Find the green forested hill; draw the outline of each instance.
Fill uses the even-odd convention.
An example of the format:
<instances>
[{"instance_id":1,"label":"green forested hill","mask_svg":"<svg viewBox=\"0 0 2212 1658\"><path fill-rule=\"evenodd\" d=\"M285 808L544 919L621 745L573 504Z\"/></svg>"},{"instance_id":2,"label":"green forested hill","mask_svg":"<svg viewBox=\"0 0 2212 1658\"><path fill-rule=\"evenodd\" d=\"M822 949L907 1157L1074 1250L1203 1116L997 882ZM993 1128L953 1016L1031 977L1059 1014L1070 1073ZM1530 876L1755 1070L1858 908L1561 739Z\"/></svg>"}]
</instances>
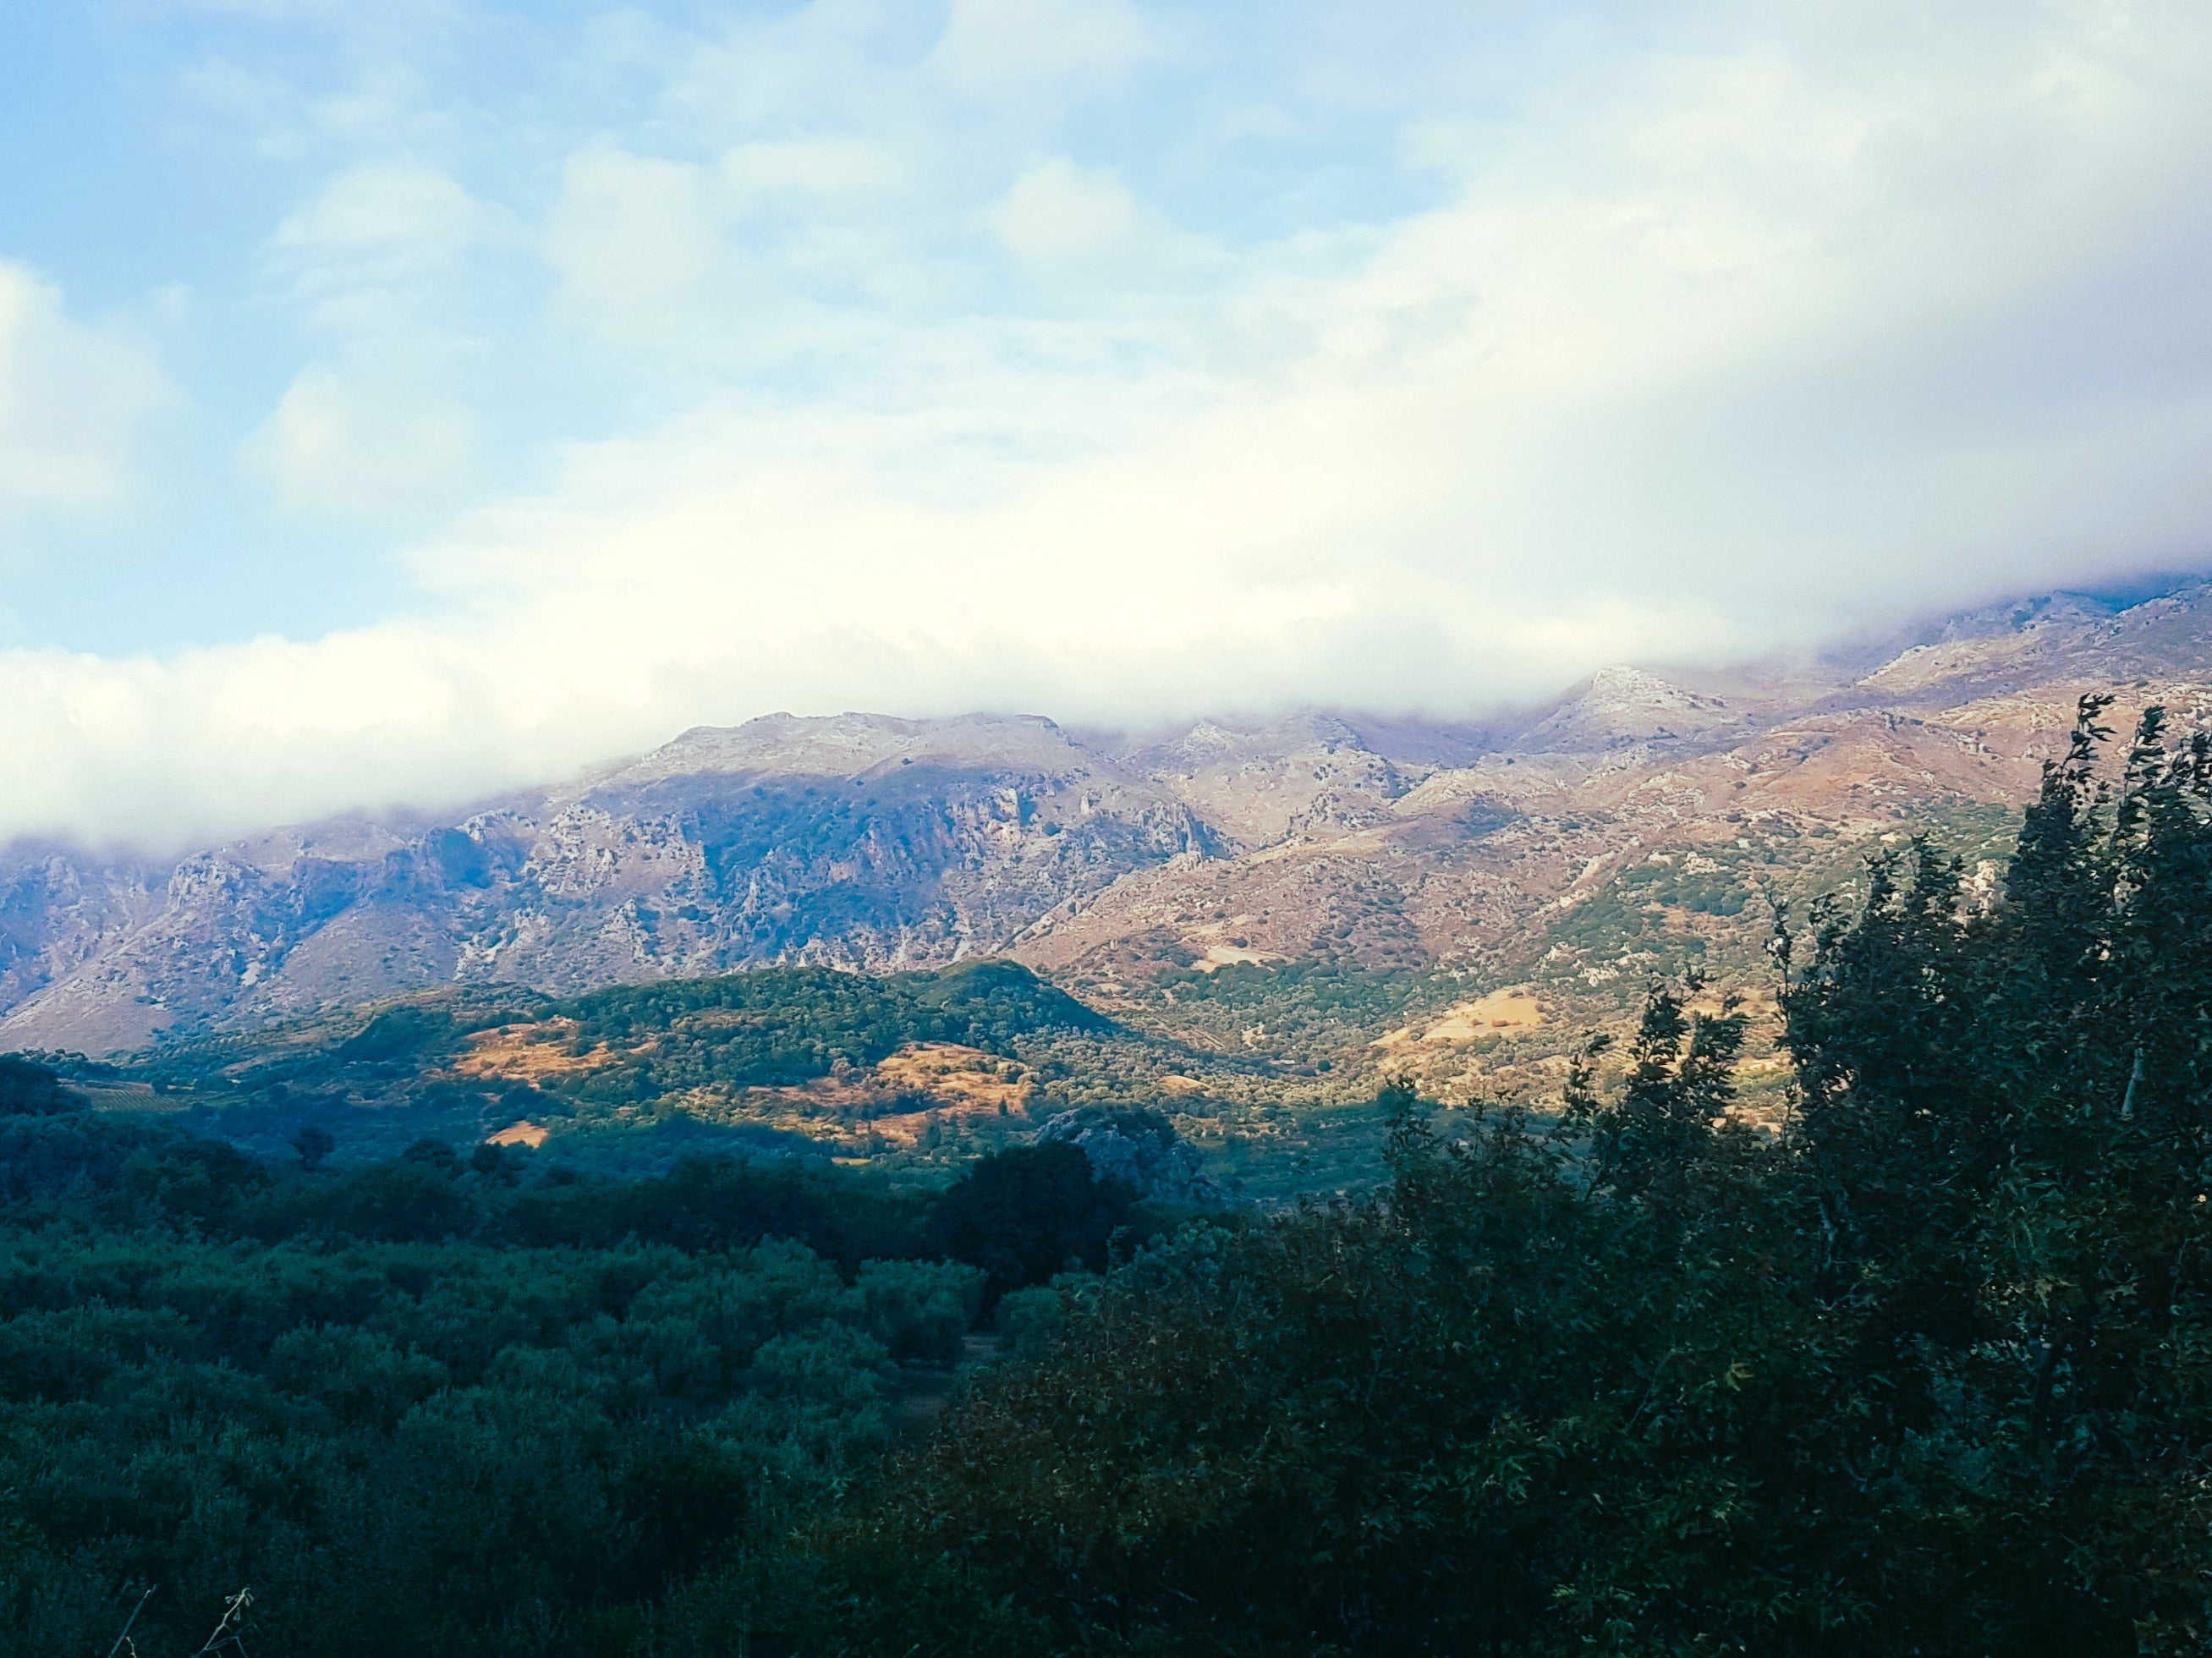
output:
<instances>
[{"instance_id":1,"label":"green forested hill","mask_svg":"<svg viewBox=\"0 0 2212 1658\"><path fill-rule=\"evenodd\" d=\"M1016 1118L1097 1097L1137 1096L1176 1066L1224 1067L1169 1044L1139 1039L1016 964L992 959L934 971L875 976L820 969L770 969L714 978L621 986L563 1000L512 988L428 993L276 1027L159 1046L118 1062L94 1063L70 1054L40 1054L96 1103L112 1109L183 1114L195 1128L275 1155L308 1124L332 1133L337 1163L390 1155L426 1133L471 1144L520 1123L555 1136L556 1151L573 1157L647 1156L637 1147L661 1144L660 1157L713 1148L852 1155L942 1151L939 1162L1004 1137L998 1121L972 1122L979 1098L1012 1100ZM866 1143L868 1121L949 1113L952 1131L921 1147L913 1134ZM936 1056L930 1064L884 1064L919 1048Z\"/></svg>"},{"instance_id":2,"label":"green forested hill","mask_svg":"<svg viewBox=\"0 0 2212 1658\"><path fill-rule=\"evenodd\" d=\"M738 1087L799 1084L829 1075L836 1065L871 1066L908 1042L940 1042L1001 1049L1019 1037L1050 1032L1091 1033L1111 1028L1099 1015L1011 963L988 960L933 972L875 976L820 969L768 969L720 977L621 986L563 1000L513 987L411 997L354 1017L341 1013L288 1027L164 1045L122 1066L122 1074L178 1087L227 1085L246 1092L275 1083L341 1078L364 1084L428 1073L466 1052L469 1036L508 1025L548 1023L576 1056L610 1044L625 1076L657 1065L672 1087L719 1082Z\"/></svg>"}]
</instances>

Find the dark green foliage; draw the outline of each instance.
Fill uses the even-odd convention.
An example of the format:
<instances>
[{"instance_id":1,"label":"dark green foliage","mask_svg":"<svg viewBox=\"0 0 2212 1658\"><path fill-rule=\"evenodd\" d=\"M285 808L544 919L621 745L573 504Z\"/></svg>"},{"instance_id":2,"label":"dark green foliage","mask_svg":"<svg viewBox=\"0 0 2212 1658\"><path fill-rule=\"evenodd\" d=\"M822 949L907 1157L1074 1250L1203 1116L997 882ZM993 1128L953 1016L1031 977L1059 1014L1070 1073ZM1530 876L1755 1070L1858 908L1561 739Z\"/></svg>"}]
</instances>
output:
<instances>
[{"instance_id":1,"label":"dark green foliage","mask_svg":"<svg viewBox=\"0 0 2212 1658\"><path fill-rule=\"evenodd\" d=\"M500 1223L505 1235L532 1244L566 1243L591 1248L610 1247L630 1237L696 1252L746 1247L771 1236L793 1239L848 1267L863 1260L920 1254L927 1206L919 1198L807 1172L787 1162L747 1165L726 1157L684 1159L668 1175L641 1181L588 1181L526 1190L511 1200Z\"/></svg>"},{"instance_id":2,"label":"dark green foliage","mask_svg":"<svg viewBox=\"0 0 2212 1658\"><path fill-rule=\"evenodd\" d=\"M640 1534L641 1564L647 1564L640 1588L649 1588L654 1581L689 1575L737 1533L746 1508L747 1488L754 1471L728 1447L705 1437L681 1437L635 1460L617 1477L613 1492L615 1511Z\"/></svg>"},{"instance_id":3,"label":"dark green foliage","mask_svg":"<svg viewBox=\"0 0 2212 1658\"><path fill-rule=\"evenodd\" d=\"M453 1043L459 1033L452 1016L444 1010L404 1003L376 1013L360 1031L337 1047L335 1056L341 1060L378 1061L406 1059L441 1052Z\"/></svg>"},{"instance_id":4,"label":"dark green foliage","mask_svg":"<svg viewBox=\"0 0 2212 1658\"><path fill-rule=\"evenodd\" d=\"M1115 1236L1133 1219L1135 1193L1118 1182L1097 1181L1085 1152L1071 1144L1055 1143L1012 1149L981 1158L939 1199L931 1217L928 1238L933 1253L983 1269L994 1294L1044 1283L1063 1270L1103 1270Z\"/></svg>"},{"instance_id":5,"label":"dark green foliage","mask_svg":"<svg viewBox=\"0 0 2212 1658\"><path fill-rule=\"evenodd\" d=\"M931 973L893 975L890 982L911 996L917 1005L938 1010L965 1028L964 1042L982 1048L999 1047L1016 1037L1042 1029L1063 1029L1098 1034L1112 1029L1111 1022L1068 995L1041 980L1018 963L999 957L970 961Z\"/></svg>"},{"instance_id":6,"label":"dark green foliage","mask_svg":"<svg viewBox=\"0 0 2212 1658\"><path fill-rule=\"evenodd\" d=\"M336 1138L325 1128L318 1124L308 1124L292 1137L290 1143L298 1155L301 1168L310 1172L316 1170L336 1147Z\"/></svg>"},{"instance_id":7,"label":"dark green foliage","mask_svg":"<svg viewBox=\"0 0 2212 1658\"><path fill-rule=\"evenodd\" d=\"M220 1595L248 1581L256 1593L253 1649L337 1654L624 1651L654 1596L769 1515L865 1463L884 1442L890 1344L917 1339L916 1309L934 1299L963 1328L971 1273L901 1263L902 1285L854 1284L795 1245L704 1259L653 1248L593 1252L410 1245L258 1248L31 1233L0 1247L0 1489L11 1490L18 1558L0 1598L11 1654L101 1651L128 1608L127 1581L163 1585L137 1637L142 1653L189 1651Z\"/></svg>"},{"instance_id":8,"label":"dark green foliage","mask_svg":"<svg viewBox=\"0 0 2212 1658\"><path fill-rule=\"evenodd\" d=\"M1806 1515L1754 1499L1762 1474L1793 1474L1820 1452L1772 1433L1802 1378L1778 1367L1746 1375L1740 1360L1789 1311L1774 1293L1742 1295L1724 1272L1680 1272L1674 1228L1591 1199L1554 1143L1505 1118L1470 1147L1437 1148L1413 1119L1401 1124L1391 1199L1340 1206L1240 1234L1206 1230L1143 1257L1069 1316L1048 1358L981 1394L870 1509L830 1527L831 1561L860 1576L836 1613L858 1640L799 1615L810 1650L893 1651L901 1600L950 1596L981 1625L1001 1600L1022 1612L1020 1636L990 1651L1566 1651L1604 1637L1616 1608L1630 1607L1652 1637L1673 1625L1685 1651L1714 1605L1668 1606L1689 1584L1710 1593L1759 1538L1808 1529ZM1715 1440L1751 1454L1744 1467L1712 1470L1698 1490L1669 1490L1670 1461ZM1789 1586L1753 1573L1728 1591L1736 1618L1755 1625ZM960 1570L871 1586L884 1559L957 1560ZM1603 1548L1627 1515L1659 1520L1648 1547ZM1812 1619L1848 1613L1850 1596L1807 1585ZM1532 1648L1528 1635L1550 1625L1557 1643Z\"/></svg>"},{"instance_id":9,"label":"dark green foliage","mask_svg":"<svg viewBox=\"0 0 2212 1658\"><path fill-rule=\"evenodd\" d=\"M1293 961L1265 964L1237 963L1203 971L1194 969L1166 972L1153 981L1158 996L1172 1005L1176 1028L1205 1032L1241 1048L1241 1031L1259 1021L1267 1024L1273 1049L1284 1056L1309 1062L1362 1045L1371 1033L1403 1022L1410 1011L1443 1005L1462 993L1455 980L1405 968L1364 968L1341 961Z\"/></svg>"},{"instance_id":10,"label":"dark green foliage","mask_svg":"<svg viewBox=\"0 0 2212 1658\"><path fill-rule=\"evenodd\" d=\"M1058 1082L1113 1072L1116 1088L1206 1063L1182 1053L1165 1057L1015 963L982 959L943 969L877 976L821 969L783 969L617 987L562 1001L507 987L423 993L364 1011L320 1015L295 1025L163 1042L131 1061L123 1076L189 1102L201 1127L273 1158L304 1151L297 1137L333 1133L337 1141L308 1161L368 1162L388 1157L425 1133L465 1145L525 1118L574 1133L600 1127L623 1133L648 1122L670 1130L668 1150L644 1159L663 1168L688 1151L762 1149L788 1137L760 1121L791 1102L747 1102L745 1090L788 1088L836 1075L863 1079L871 1066L911 1043L972 1046ZM542 1049L552 1062L532 1080L471 1062L486 1032L521 1026L501 1039ZM80 1056L67 1056L68 1075L88 1074ZM896 1102L864 1091L861 1108ZM577 1137L569 1155L592 1157Z\"/></svg>"},{"instance_id":11,"label":"dark green foliage","mask_svg":"<svg viewBox=\"0 0 2212 1658\"><path fill-rule=\"evenodd\" d=\"M991 960L932 973L877 978L822 969L775 969L710 979L662 981L594 993L561 1009L578 1023L574 1043L579 1054L610 1043L624 1057L572 1087L585 1098L641 1099L686 1087L789 1085L828 1075L835 1065L872 1066L909 1042L940 1042L1003 1050L1015 1036L1046 1028L1097 1033L1108 1022L1013 963ZM629 1053L627 1045L647 1034L654 1037L649 1054Z\"/></svg>"},{"instance_id":12,"label":"dark green foliage","mask_svg":"<svg viewBox=\"0 0 2212 1658\"><path fill-rule=\"evenodd\" d=\"M38 1212L70 1194L113 1193L133 1159L155 1149L172 1147L179 1138L171 1128L155 1120L89 1118L80 1114L0 1116L0 1200L20 1212Z\"/></svg>"},{"instance_id":13,"label":"dark green foliage","mask_svg":"<svg viewBox=\"0 0 2212 1658\"><path fill-rule=\"evenodd\" d=\"M1997 1503L2016 1570L2075 1577L2091 1598L2081 1617L2140 1623L2147 1649L2181 1649L2206 1639L2201 1497L2194 1480L2212 1442L2204 1376L2212 1336L2212 752L2201 735L2176 755L2161 753L2160 713L2146 715L2115 787L2095 780L2104 699L2092 699L2025 824L2001 904L1981 916L1959 903L1957 867L1921 849L1910 872L1880 871L1866 915L1852 924L1828 917L1787 1005L1804 1082L1797 1162L1817 1218L1820 1286L1858 1320L1854 1363L1883 1378L1876 1409L1949 1461L1941 1490L1964 1480Z\"/></svg>"},{"instance_id":14,"label":"dark green foliage","mask_svg":"<svg viewBox=\"0 0 2212 1658\"><path fill-rule=\"evenodd\" d=\"M400 1159L356 1170L312 1200L313 1220L305 1213L298 1218L340 1235L390 1242L433 1242L469 1232L476 1218L476 1206L457 1186L458 1163L450 1167L422 1158L403 1156ZM271 1231L294 1218L288 1214Z\"/></svg>"},{"instance_id":15,"label":"dark green foliage","mask_svg":"<svg viewBox=\"0 0 2212 1658\"><path fill-rule=\"evenodd\" d=\"M175 1136L152 1141L125 1166L121 1185L131 1209L142 1213L158 1214L171 1223L197 1231L228 1234L244 1222L251 1206L267 1193L272 1183L268 1170L258 1161L224 1142Z\"/></svg>"},{"instance_id":16,"label":"dark green foliage","mask_svg":"<svg viewBox=\"0 0 2212 1658\"><path fill-rule=\"evenodd\" d=\"M1245 1012L1265 1009L1289 1021L1368 1020L1397 1012L1404 1007L1407 993L1421 981L1421 975L1401 969L1367 969L1337 962L1296 961L1273 964L1230 963L1209 970L1183 969L1161 975L1155 982L1180 1003L1195 1002Z\"/></svg>"},{"instance_id":17,"label":"dark green foliage","mask_svg":"<svg viewBox=\"0 0 2212 1658\"><path fill-rule=\"evenodd\" d=\"M1662 982L1650 989L1630 1053L1632 1062L1618 1101L1607 1106L1594 1092L1590 1064L1605 1045L1595 1042L1569 1075L1565 1093L1569 1121L1590 1133L1590 1178L1597 1187L1626 1199L1642 1198L1679 1204L1686 1199L1685 1186L1698 1163L1711 1154L1713 1137L1733 1096L1732 1068L1742 1046L1745 1022L1733 1000L1725 1001L1717 1015L1686 1014L1684 997ZM1694 972L1685 978L1685 994L1693 995L1704 987Z\"/></svg>"},{"instance_id":18,"label":"dark green foliage","mask_svg":"<svg viewBox=\"0 0 2212 1658\"><path fill-rule=\"evenodd\" d=\"M689 1572L775 1533L795 1508L869 1466L886 1445L898 1363L950 1363L981 1309L983 1276L963 1266L871 1256L918 1253L929 1203L849 1176L703 1161L643 1182L534 1174L504 1153L463 1159L447 1142L421 1140L398 1157L335 1174L276 1168L159 1119L80 1112L0 1119L0 1649L27 1656L104 1651L146 1582L161 1585L133 1637L146 1658L191 1650L240 1582L254 1588L251 1649L324 1654L628 1653L652 1625L656 1604Z\"/></svg>"},{"instance_id":19,"label":"dark green foliage","mask_svg":"<svg viewBox=\"0 0 2212 1658\"><path fill-rule=\"evenodd\" d=\"M37 1115L71 1109L75 1102L52 1069L21 1054L0 1054L0 1115Z\"/></svg>"}]
</instances>

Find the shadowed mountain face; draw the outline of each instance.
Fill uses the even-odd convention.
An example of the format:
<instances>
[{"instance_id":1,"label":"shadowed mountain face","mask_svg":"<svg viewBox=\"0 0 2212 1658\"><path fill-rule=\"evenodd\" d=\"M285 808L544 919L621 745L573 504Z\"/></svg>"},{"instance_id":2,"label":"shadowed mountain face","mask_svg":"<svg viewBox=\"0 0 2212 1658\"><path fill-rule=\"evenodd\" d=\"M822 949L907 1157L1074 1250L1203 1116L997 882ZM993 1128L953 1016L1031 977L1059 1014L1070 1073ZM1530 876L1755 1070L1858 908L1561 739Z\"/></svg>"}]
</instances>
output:
<instances>
[{"instance_id":1,"label":"shadowed mountain face","mask_svg":"<svg viewBox=\"0 0 2212 1658\"><path fill-rule=\"evenodd\" d=\"M1212 721L1144 746L1073 736L1038 717L769 719L692 732L631 763L441 823L356 818L270 833L158 865L27 842L0 851L0 1045L101 1051L443 983L509 981L557 990L778 963L906 968L1003 951L1111 994L1152 968L1314 957L1381 967L1453 963L1501 972L1541 957L1597 980L1612 958L1586 923L1655 865L1726 883L1735 864L1822 840L1865 840L1928 812L2015 804L2029 792L2084 689L2166 701L2185 722L2212 707L2212 588L2199 586L2124 609L2069 596L1956 616L1899 651L1759 677L1603 671L1551 706L1482 726L1310 713L1255 726ZM1674 904L1661 891L1643 905L1690 933L1735 914L1724 902Z\"/></svg>"},{"instance_id":2,"label":"shadowed mountain face","mask_svg":"<svg viewBox=\"0 0 2212 1658\"><path fill-rule=\"evenodd\" d=\"M1073 744L1047 720L980 717L921 724L857 714L817 721L773 716L734 731L696 731L644 758L568 787L496 804L450 823L414 827L356 820L283 831L213 849L158 871L73 858L49 848L19 848L9 857L1 963L9 1008L1 1041L108 1050L167 1032L294 1012L453 981L511 981L557 989L785 961L880 968L934 963L1000 947L1052 906L1093 895L1130 870L1214 849L1206 826L1180 802Z\"/></svg>"}]
</instances>

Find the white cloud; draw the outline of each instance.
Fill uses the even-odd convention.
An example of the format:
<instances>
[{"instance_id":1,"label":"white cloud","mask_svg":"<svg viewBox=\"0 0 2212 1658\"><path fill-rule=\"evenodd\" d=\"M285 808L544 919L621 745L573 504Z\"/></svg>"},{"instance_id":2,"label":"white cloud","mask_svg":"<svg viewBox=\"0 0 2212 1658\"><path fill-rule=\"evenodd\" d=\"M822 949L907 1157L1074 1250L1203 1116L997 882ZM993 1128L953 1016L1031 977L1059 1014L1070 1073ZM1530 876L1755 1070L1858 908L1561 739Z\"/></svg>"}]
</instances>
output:
<instances>
[{"instance_id":1,"label":"white cloud","mask_svg":"<svg viewBox=\"0 0 2212 1658\"><path fill-rule=\"evenodd\" d=\"M665 340L690 321L689 312L722 256L722 205L714 173L697 165L633 155L611 145L599 145L569 158L562 194L546 230L546 254L560 278L562 304L617 340Z\"/></svg>"},{"instance_id":2,"label":"white cloud","mask_svg":"<svg viewBox=\"0 0 2212 1658\"><path fill-rule=\"evenodd\" d=\"M893 192L908 184L912 167L887 145L858 135L839 134L788 139L759 140L732 147L720 157L718 171L738 202L783 197L833 199L880 196Z\"/></svg>"},{"instance_id":3,"label":"white cloud","mask_svg":"<svg viewBox=\"0 0 2212 1658\"><path fill-rule=\"evenodd\" d=\"M112 507L129 491L132 441L143 416L173 398L173 390L149 351L125 336L79 321L67 315L59 290L20 262L0 258L0 524L27 510L77 512Z\"/></svg>"},{"instance_id":4,"label":"white cloud","mask_svg":"<svg viewBox=\"0 0 2212 1658\"><path fill-rule=\"evenodd\" d=\"M425 263L447 261L485 232L495 216L446 173L424 165L381 163L354 167L329 181L315 197L283 221L273 240L277 250L315 257L346 256L392 262L408 274Z\"/></svg>"},{"instance_id":5,"label":"white cloud","mask_svg":"<svg viewBox=\"0 0 2212 1658\"><path fill-rule=\"evenodd\" d=\"M478 423L466 410L453 401L426 396L404 385L380 384L372 377L349 378L329 366L317 364L296 375L269 420L248 440L240 454L245 467L270 484L281 507L295 514L406 525L427 519L462 502L477 480Z\"/></svg>"},{"instance_id":6,"label":"white cloud","mask_svg":"<svg viewBox=\"0 0 2212 1658\"><path fill-rule=\"evenodd\" d=\"M1196 239L1181 238L1150 220L1121 179L1110 169L1085 167L1065 157L1052 157L1026 169L984 213L984 220L1010 252L1024 262L1047 270L1117 276L1142 263L1159 265L1182 264Z\"/></svg>"},{"instance_id":7,"label":"white cloud","mask_svg":"<svg viewBox=\"0 0 2212 1658\"><path fill-rule=\"evenodd\" d=\"M270 415L238 446L241 468L270 488L279 507L290 514L396 526L421 525L463 503L477 481L482 423L458 390L478 347L482 304L474 290L486 258L522 249L527 239L509 213L478 199L445 171L418 161L383 160L342 168L280 222L262 252L267 282L320 338L325 355L298 369Z\"/></svg>"},{"instance_id":8,"label":"white cloud","mask_svg":"<svg viewBox=\"0 0 2212 1658\"><path fill-rule=\"evenodd\" d=\"M328 180L313 197L283 219L264 252L272 276L319 329L348 338L410 333L452 307L469 260L484 249L518 240L520 232L506 212L478 201L447 173L415 162L374 162L348 168Z\"/></svg>"},{"instance_id":9,"label":"white cloud","mask_svg":"<svg viewBox=\"0 0 2212 1658\"><path fill-rule=\"evenodd\" d=\"M931 56L930 65L946 82L965 94L1030 98L1085 84L1109 83L1163 53L1159 28L1142 11L1121 0L954 0L945 31Z\"/></svg>"}]
</instances>

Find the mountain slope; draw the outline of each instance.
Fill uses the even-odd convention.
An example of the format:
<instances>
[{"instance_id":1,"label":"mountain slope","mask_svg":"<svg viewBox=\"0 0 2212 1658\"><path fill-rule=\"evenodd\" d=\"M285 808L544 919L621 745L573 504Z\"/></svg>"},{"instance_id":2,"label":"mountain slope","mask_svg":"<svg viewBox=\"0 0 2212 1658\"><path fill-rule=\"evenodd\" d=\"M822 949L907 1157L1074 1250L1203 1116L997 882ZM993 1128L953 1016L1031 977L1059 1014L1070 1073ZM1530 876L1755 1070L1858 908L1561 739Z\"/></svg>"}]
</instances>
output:
<instances>
[{"instance_id":1,"label":"mountain slope","mask_svg":"<svg viewBox=\"0 0 2212 1658\"><path fill-rule=\"evenodd\" d=\"M1870 838L1934 823L1966 847L2028 793L2083 690L2113 688L2201 719L2212 681L2212 590L2200 585L2124 609L2069 595L1955 617L1875 654L1730 677L1607 669L1551 705L1475 726L1308 712L1257 725L1210 720L1160 741L1080 738L1035 716L769 718L690 732L639 759L440 823L355 817L253 836L159 865L42 843L0 851L0 1045L106 1052L441 984L511 982L554 991L781 963L897 969L1005 951L1110 1004L1168 1015L1162 977L1315 959L1364 971L1537 975L1589 989L1698 951L1741 952L1771 902L1849 865Z\"/></svg>"},{"instance_id":2,"label":"mountain slope","mask_svg":"<svg viewBox=\"0 0 2212 1658\"><path fill-rule=\"evenodd\" d=\"M11 1006L0 1035L11 1042L107 1050L172 1032L291 1013L440 982L507 981L558 989L776 962L900 967L994 949L1054 904L1096 892L1127 871L1212 848L1207 827L1168 793L1125 776L1041 720L983 716L927 723L850 714L821 721L774 716L732 731L693 731L654 753L566 787L492 804L453 823L418 828L352 820L260 836L185 858L164 872L82 865L43 848L16 854L6 888L20 921L6 938Z\"/></svg>"}]
</instances>

